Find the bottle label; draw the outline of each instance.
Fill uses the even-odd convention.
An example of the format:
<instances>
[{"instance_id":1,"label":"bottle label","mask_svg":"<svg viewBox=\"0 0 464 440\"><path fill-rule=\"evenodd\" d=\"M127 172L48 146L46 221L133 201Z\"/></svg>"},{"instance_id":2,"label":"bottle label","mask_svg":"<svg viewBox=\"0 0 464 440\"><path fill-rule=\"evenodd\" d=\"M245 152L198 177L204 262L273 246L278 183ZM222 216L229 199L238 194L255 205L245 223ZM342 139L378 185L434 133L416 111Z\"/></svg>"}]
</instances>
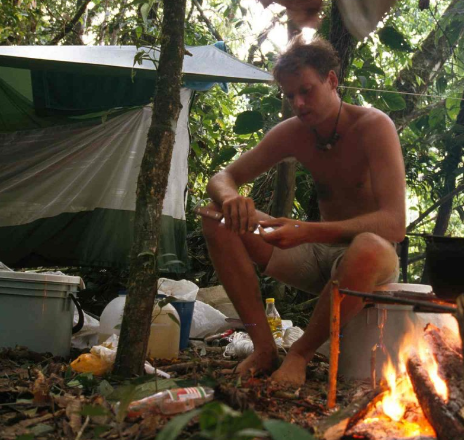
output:
<instances>
[{"instance_id":1,"label":"bottle label","mask_svg":"<svg viewBox=\"0 0 464 440\"><path fill-rule=\"evenodd\" d=\"M206 398L206 393L203 387L191 387L187 388L180 388L171 390L167 390L167 392L173 401L180 401L193 399L197 399Z\"/></svg>"}]
</instances>

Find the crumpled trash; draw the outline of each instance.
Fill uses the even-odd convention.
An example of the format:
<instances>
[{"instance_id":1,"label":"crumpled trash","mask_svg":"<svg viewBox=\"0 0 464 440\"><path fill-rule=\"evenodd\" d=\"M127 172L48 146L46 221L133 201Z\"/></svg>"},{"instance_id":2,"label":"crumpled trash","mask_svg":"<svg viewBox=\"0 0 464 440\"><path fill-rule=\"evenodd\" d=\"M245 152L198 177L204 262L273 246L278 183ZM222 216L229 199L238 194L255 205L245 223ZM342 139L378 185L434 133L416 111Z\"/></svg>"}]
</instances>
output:
<instances>
[{"instance_id":1,"label":"crumpled trash","mask_svg":"<svg viewBox=\"0 0 464 440\"><path fill-rule=\"evenodd\" d=\"M71 339L71 346L80 349L84 349L92 347L98 343L99 321L89 315L84 311L84 324L81 330L73 335ZM74 312L73 321L73 325L77 324L79 319L79 315L77 310L75 307Z\"/></svg>"},{"instance_id":2,"label":"crumpled trash","mask_svg":"<svg viewBox=\"0 0 464 440\"><path fill-rule=\"evenodd\" d=\"M80 373L90 372L98 376L103 375L111 370L115 361L119 339L118 335L113 334L104 342L100 345L93 346L90 351L90 353L82 354L70 364L72 369L77 372ZM148 374L155 374L161 377L170 378L170 375L162 370L156 369L147 362L145 362L145 372Z\"/></svg>"},{"instance_id":3,"label":"crumpled trash","mask_svg":"<svg viewBox=\"0 0 464 440\"><path fill-rule=\"evenodd\" d=\"M195 304L190 331L189 338L202 338L208 335L214 334L230 328L230 324L225 321L226 317L225 315L209 305L197 300Z\"/></svg>"},{"instance_id":4,"label":"crumpled trash","mask_svg":"<svg viewBox=\"0 0 464 440\"><path fill-rule=\"evenodd\" d=\"M165 278L159 278L158 283L158 293L163 294L169 296L174 296L177 300L182 301L195 301L199 288L196 284L184 279L178 281Z\"/></svg>"},{"instance_id":5,"label":"crumpled trash","mask_svg":"<svg viewBox=\"0 0 464 440\"><path fill-rule=\"evenodd\" d=\"M244 332L235 332L229 339L230 343L226 347L223 356L227 358L235 357L240 358L244 358L251 354L254 350L253 342L248 334ZM277 347L287 349L303 335L304 331L298 327L287 327L282 338L276 336L275 340Z\"/></svg>"}]
</instances>

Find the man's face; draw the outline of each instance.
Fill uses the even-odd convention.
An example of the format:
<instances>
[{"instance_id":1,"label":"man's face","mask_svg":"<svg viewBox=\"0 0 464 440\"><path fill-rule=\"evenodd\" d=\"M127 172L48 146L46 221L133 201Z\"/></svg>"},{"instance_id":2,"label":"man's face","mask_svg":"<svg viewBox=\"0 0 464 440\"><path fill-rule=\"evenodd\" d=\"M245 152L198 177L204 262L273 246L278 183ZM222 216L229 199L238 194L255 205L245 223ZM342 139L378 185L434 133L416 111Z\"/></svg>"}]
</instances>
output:
<instances>
[{"instance_id":1,"label":"man's face","mask_svg":"<svg viewBox=\"0 0 464 440\"><path fill-rule=\"evenodd\" d=\"M295 74L284 75L280 84L283 92L289 101L293 109L295 115L303 122L312 126L322 122L325 118L330 110L330 104L336 85L333 84L333 79L335 74L331 71L326 79L322 80L316 70L311 67L306 67L301 69Z\"/></svg>"}]
</instances>

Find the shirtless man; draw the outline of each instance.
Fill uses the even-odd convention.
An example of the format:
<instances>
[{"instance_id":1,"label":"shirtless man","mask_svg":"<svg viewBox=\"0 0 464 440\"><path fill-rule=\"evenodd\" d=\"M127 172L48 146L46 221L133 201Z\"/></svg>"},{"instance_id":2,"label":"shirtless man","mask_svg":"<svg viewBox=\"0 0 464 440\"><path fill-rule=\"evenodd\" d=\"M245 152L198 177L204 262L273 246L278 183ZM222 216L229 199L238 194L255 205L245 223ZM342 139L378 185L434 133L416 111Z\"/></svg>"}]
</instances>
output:
<instances>
[{"instance_id":1,"label":"shirtless man","mask_svg":"<svg viewBox=\"0 0 464 440\"><path fill-rule=\"evenodd\" d=\"M277 349L266 319L263 303L253 263L265 274L305 291L323 291L303 336L292 346L283 363L271 377L277 381L301 384L305 381L306 364L313 358L316 349L329 338L330 280L338 280L341 287L370 293L376 285L396 281L398 274L398 259L392 243L403 241L405 231L405 176L401 149L394 125L390 119L379 110L342 103L337 92L338 56L328 42L318 40L308 45L297 42L277 61L273 74L292 106L295 116L280 123L267 133L258 145L211 178L206 189L214 202L212 208L223 212L225 224L206 218L202 221L210 255L219 277L249 333L254 345L254 352L238 366L238 373L245 374L251 370L267 372L274 371L278 365ZM322 222L307 222L285 218L274 219L256 210L252 199L239 195L238 188L285 159L293 156L312 173L318 192ZM347 296L342 303L341 320L342 326L363 308L362 299ZM259 223L260 235L251 233ZM275 228L272 232L264 232L267 227Z\"/></svg>"}]
</instances>

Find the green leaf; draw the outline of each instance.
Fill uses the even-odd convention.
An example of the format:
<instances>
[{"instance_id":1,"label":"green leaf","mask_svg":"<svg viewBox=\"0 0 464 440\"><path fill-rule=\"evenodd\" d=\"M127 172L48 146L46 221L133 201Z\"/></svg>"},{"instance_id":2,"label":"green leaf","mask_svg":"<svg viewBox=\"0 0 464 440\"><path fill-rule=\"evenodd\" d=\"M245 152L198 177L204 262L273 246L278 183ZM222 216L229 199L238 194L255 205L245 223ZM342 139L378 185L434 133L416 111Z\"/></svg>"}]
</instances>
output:
<instances>
[{"instance_id":1,"label":"green leaf","mask_svg":"<svg viewBox=\"0 0 464 440\"><path fill-rule=\"evenodd\" d=\"M189 412L178 416L170 420L156 437L157 440L175 440L179 435L187 424L195 417L200 414L201 410L200 409L196 409Z\"/></svg>"},{"instance_id":2,"label":"green leaf","mask_svg":"<svg viewBox=\"0 0 464 440\"><path fill-rule=\"evenodd\" d=\"M270 419L263 422L264 427L268 431L270 435L273 440L315 440L315 437L310 434L304 429L296 425L291 424L280 420L274 420Z\"/></svg>"},{"instance_id":3,"label":"green leaf","mask_svg":"<svg viewBox=\"0 0 464 440\"><path fill-rule=\"evenodd\" d=\"M37 424L37 425L30 429L30 430L34 436L40 436L47 433L52 432L54 431L54 427L49 425L43 424Z\"/></svg>"},{"instance_id":4,"label":"green leaf","mask_svg":"<svg viewBox=\"0 0 464 440\"><path fill-rule=\"evenodd\" d=\"M32 434L22 434L24 435L17 436L15 440L34 440L34 435Z\"/></svg>"},{"instance_id":5,"label":"green leaf","mask_svg":"<svg viewBox=\"0 0 464 440\"><path fill-rule=\"evenodd\" d=\"M135 30L137 38L140 39L140 38L142 34L143 30L141 26L137 26Z\"/></svg>"},{"instance_id":6,"label":"green leaf","mask_svg":"<svg viewBox=\"0 0 464 440\"><path fill-rule=\"evenodd\" d=\"M406 102L402 96L400 94L396 93L382 93L382 98L387 107L390 111L395 111L404 109L406 106Z\"/></svg>"},{"instance_id":7,"label":"green leaf","mask_svg":"<svg viewBox=\"0 0 464 440\"><path fill-rule=\"evenodd\" d=\"M260 85L248 86L241 90L238 94L239 96L247 94L251 94L266 95L269 93L269 86L258 84Z\"/></svg>"},{"instance_id":8,"label":"green leaf","mask_svg":"<svg viewBox=\"0 0 464 440\"><path fill-rule=\"evenodd\" d=\"M413 50L409 44L406 40L402 33L392 26L387 26L379 31L379 38L381 42L390 48L393 49L407 52Z\"/></svg>"},{"instance_id":9,"label":"green leaf","mask_svg":"<svg viewBox=\"0 0 464 440\"><path fill-rule=\"evenodd\" d=\"M209 169L213 170L217 168L218 166L223 164L233 158L237 152L237 150L233 147L228 147L230 148L225 148L220 150L218 154L214 156Z\"/></svg>"},{"instance_id":10,"label":"green leaf","mask_svg":"<svg viewBox=\"0 0 464 440\"><path fill-rule=\"evenodd\" d=\"M111 429L111 426L105 425L98 425L100 426L96 426L93 431L94 433L94 437L98 438L104 433Z\"/></svg>"},{"instance_id":11,"label":"green leaf","mask_svg":"<svg viewBox=\"0 0 464 440\"><path fill-rule=\"evenodd\" d=\"M263 118L261 113L256 111L246 111L238 114L234 127L234 132L237 134L248 134L253 133L263 128L264 124Z\"/></svg>"},{"instance_id":12,"label":"green leaf","mask_svg":"<svg viewBox=\"0 0 464 440\"><path fill-rule=\"evenodd\" d=\"M148 15L151 8L151 5L148 3L146 3L142 5L140 9L140 13L141 13L144 24L147 25L148 19Z\"/></svg>"},{"instance_id":13,"label":"green leaf","mask_svg":"<svg viewBox=\"0 0 464 440\"><path fill-rule=\"evenodd\" d=\"M437 79L436 84L437 90L439 93L443 93L446 91L447 83L447 79L445 76L441 76Z\"/></svg>"},{"instance_id":14,"label":"green leaf","mask_svg":"<svg viewBox=\"0 0 464 440\"><path fill-rule=\"evenodd\" d=\"M84 405L80 413L83 416L105 416L110 414L110 413L107 409L102 406L98 405Z\"/></svg>"},{"instance_id":15,"label":"green leaf","mask_svg":"<svg viewBox=\"0 0 464 440\"><path fill-rule=\"evenodd\" d=\"M106 398L114 392L114 389L112 385L106 380L102 380L98 386L97 389L97 393Z\"/></svg>"},{"instance_id":16,"label":"green leaf","mask_svg":"<svg viewBox=\"0 0 464 440\"><path fill-rule=\"evenodd\" d=\"M280 111L282 107L282 102L280 99L273 97L268 97L270 96L263 98L261 102L261 107L264 112L269 113L275 113Z\"/></svg>"}]
</instances>

